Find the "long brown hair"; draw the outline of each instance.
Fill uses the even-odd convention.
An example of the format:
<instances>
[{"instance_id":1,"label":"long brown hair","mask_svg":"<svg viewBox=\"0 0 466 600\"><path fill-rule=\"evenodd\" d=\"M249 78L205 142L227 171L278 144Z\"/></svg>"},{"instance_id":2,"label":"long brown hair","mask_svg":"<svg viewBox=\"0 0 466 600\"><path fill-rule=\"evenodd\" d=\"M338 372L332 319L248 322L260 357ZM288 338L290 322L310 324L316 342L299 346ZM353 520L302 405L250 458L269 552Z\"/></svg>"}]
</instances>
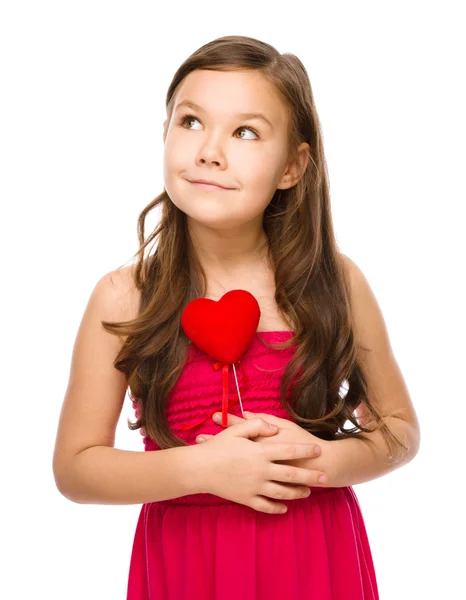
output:
<instances>
[{"instance_id":1,"label":"long brown hair","mask_svg":"<svg viewBox=\"0 0 466 600\"><path fill-rule=\"evenodd\" d=\"M319 120L308 75L301 61L291 53L281 54L270 44L245 36L225 36L207 43L187 58L174 75L166 96L167 122L171 119L175 93L179 84L188 74L197 69L224 71L255 70L276 86L285 99L289 117L288 149L291 160L297 159L296 149L303 140L309 144L309 161L304 173L296 185L289 189L277 189L264 213L263 228L268 239L267 254L275 275L275 301L284 320L292 325L296 335L287 341L267 346L281 349L296 343L296 349L281 378L280 391L282 405L300 426L322 439L330 440L354 437L370 442L363 433L380 429L388 446L407 449L385 424L386 416L379 414L369 397L364 371L357 356L358 347L353 332L349 275L337 247L331 213L328 177ZM124 322L101 322L106 331L125 339L113 365L126 375L132 396L140 402L139 417L135 423L127 422L131 430L142 428L162 448L187 445L170 430L165 412L167 397L184 367L189 341L180 324L182 311L190 301L206 295L206 275L197 257L187 230L186 215L172 202L165 189L140 214L138 220L139 248L133 274L135 285L140 292L139 314L135 319ZM153 232L145 240L145 220L150 211L161 205L161 219ZM371 429L358 423L352 413L361 402L372 416ZM286 398L288 387L296 375L296 383L292 387L291 403ZM348 420L354 427L344 429Z\"/></svg>"}]
</instances>

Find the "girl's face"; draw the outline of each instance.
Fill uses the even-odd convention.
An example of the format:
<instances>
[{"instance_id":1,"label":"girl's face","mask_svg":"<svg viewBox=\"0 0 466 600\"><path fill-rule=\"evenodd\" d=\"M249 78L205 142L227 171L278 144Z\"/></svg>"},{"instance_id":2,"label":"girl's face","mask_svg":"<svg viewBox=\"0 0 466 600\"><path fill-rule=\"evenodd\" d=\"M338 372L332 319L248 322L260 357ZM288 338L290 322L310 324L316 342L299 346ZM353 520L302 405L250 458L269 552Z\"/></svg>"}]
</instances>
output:
<instances>
[{"instance_id":1,"label":"girl's face","mask_svg":"<svg viewBox=\"0 0 466 600\"><path fill-rule=\"evenodd\" d=\"M262 221L262 214L278 187L286 188L292 185L284 175L287 168L287 135L288 119L285 106L276 89L259 73L252 71L240 71L226 72L197 70L188 74L181 83L175 95L173 113L169 123L164 123L164 174L165 188L172 202L192 220L215 229L234 229L254 220ZM205 178L228 188L208 190L197 186L189 181ZM240 117L240 113L262 113L265 119ZM182 102L190 102L198 107L182 106Z\"/></svg>"}]
</instances>

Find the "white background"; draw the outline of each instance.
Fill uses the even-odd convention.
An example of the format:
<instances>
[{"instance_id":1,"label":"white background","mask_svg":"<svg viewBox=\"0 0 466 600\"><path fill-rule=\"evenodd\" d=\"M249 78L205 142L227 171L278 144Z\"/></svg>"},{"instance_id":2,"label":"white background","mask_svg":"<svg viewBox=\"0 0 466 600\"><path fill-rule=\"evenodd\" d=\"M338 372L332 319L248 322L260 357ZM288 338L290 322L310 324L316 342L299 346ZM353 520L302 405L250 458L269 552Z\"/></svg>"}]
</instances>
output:
<instances>
[{"instance_id":1,"label":"white background","mask_svg":"<svg viewBox=\"0 0 466 600\"><path fill-rule=\"evenodd\" d=\"M62 497L53 483L52 458L59 413L67 384L73 342L90 293L100 276L128 262L137 248L136 222L139 212L162 191L163 126L166 90L176 69L196 48L222 35L247 35L269 42L280 51L297 54L308 70L322 127L330 177L333 213L338 244L363 270L382 308L392 344L420 420L422 432L421 450L413 462L389 475L355 487L365 519L382 600L464 596L464 501L459 491L464 476L463 452L464 376L464 224L462 218L465 201L464 166L465 155L464 22L460 18L460 2L315 2L203 4L171 3L165 9L152 2L112 2L99 0L23 2L2 2L0 17L1 90L0 132L3 288L3 397L1 549L2 557L1 598L47 598L124 600L132 542L140 506L77 505ZM128 396L118 426L116 448L143 450L141 433L127 430L126 419L133 416Z\"/></svg>"}]
</instances>

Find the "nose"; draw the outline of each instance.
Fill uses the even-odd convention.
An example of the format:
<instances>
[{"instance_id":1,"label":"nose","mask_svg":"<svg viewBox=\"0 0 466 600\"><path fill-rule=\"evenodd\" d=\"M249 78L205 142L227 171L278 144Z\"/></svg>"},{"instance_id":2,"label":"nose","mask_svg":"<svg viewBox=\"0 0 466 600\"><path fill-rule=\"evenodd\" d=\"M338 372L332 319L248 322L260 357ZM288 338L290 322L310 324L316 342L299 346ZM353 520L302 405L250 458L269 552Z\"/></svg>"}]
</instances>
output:
<instances>
[{"instance_id":1,"label":"nose","mask_svg":"<svg viewBox=\"0 0 466 600\"><path fill-rule=\"evenodd\" d=\"M207 162L212 162L212 163L217 165L218 166L220 165L220 161L216 160L210 160L210 161L203 158L201 158L200 161L201 164L205 164Z\"/></svg>"},{"instance_id":2,"label":"nose","mask_svg":"<svg viewBox=\"0 0 466 600\"><path fill-rule=\"evenodd\" d=\"M205 138L204 142L198 154L198 159L197 161L199 165L211 164L216 166L225 167L227 162L226 157L219 138L215 138L211 136L209 138Z\"/></svg>"}]
</instances>

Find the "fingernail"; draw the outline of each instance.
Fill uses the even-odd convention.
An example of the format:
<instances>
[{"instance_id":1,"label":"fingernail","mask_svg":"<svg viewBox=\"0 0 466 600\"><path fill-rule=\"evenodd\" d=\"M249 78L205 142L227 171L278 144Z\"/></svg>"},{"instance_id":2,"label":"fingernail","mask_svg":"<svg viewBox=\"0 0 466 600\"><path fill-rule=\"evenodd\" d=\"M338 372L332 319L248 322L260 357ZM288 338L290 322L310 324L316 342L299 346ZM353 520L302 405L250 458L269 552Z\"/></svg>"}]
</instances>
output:
<instances>
[{"instance_id":1,"label":"fingernail","mask_svg":"<svg viewBox=\"0 0 466 600\"><path fill-rule=\"evenodd\" d=\"M275 430L277 429L277 426L273 424L269 424L270 429Z\"/></svg>"},{"instance_id":2,"label":"fingernail","mask_svg":"<svg viewBox=\"0 0 466 600\"><path fill-rule=\"evenodd\" d=\"M321 450L319 446L316 446L314 450L314 454L317 455L319 455Z\"/></svg>"},{"instance_id":3,"label":"fingernail","mask_svg":"<svg viewBox=\"0 0 466 600\"><path fill-rule=\"evenodd\" d=\"M205 438L201 437L199 437L198 439L197 437L197 442L200 443L205 442Z\"/></svg>"},{"instance_id":4,"label":"fingernail","mask_svg":"<svg viewBox=\"0 0 466 600\"><path fill-rule=\"evenodd\" d=\"M318 483L323 483L327 481L327 479L325 475L321 475L318 480L320 482Z\"/></svg>"},{"instance_id":5,"label":"fingernail","mask_svg":"<svg viewBox=\"0 0 466 600\"><path fill-rule=\"evenodd\" d=\"M220 422L221 418L221 415L219 414L214 414L213 416L213 420L216 422Z\"/></svg>"}]
</instances>

